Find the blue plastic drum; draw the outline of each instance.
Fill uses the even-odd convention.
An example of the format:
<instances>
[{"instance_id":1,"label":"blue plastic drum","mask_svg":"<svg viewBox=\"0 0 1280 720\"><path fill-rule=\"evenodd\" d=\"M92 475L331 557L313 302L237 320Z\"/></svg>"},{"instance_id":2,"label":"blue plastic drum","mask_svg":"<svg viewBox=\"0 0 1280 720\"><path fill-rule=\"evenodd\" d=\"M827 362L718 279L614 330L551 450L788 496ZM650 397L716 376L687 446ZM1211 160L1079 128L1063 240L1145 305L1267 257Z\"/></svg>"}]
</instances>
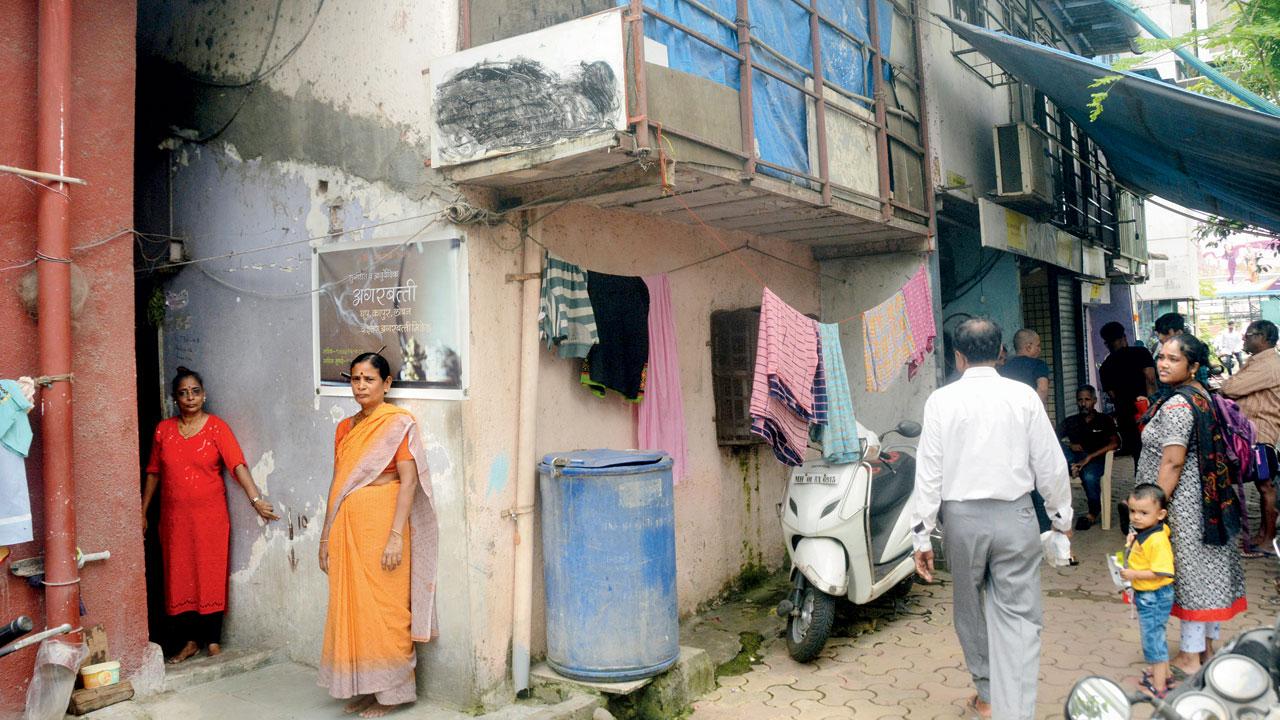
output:
<instances>
[{"instance_id":1,"label":"blue plastic drum","mask_svg":"<svg viewBox=\"0 0 1280 720\"><path fill-rule=\"evenodd\" d=\"M568 678L599 682L623 682L651 677L673 666L679 652L672 473L672 460L662 452L642 451L589 450L546 455L539 467L546 604L547 661L553 669Z\"/></svg>"}]
</instances>

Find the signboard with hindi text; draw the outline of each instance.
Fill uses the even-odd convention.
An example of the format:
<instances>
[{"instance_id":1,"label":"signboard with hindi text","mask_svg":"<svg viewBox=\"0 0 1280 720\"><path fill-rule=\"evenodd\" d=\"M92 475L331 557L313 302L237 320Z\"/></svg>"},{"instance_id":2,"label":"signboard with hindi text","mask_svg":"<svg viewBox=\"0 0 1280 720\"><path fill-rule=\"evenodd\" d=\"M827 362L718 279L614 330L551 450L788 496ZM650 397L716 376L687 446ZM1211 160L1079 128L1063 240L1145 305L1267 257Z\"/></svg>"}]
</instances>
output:
<instances>
[{"instance_id":1,"label":"signboard with hindi text","mask_svg":"<svg viewBox=\"0 0 1280 720\"><path fill-rule=\"evenodd\" d=\"M380 351L390 363L394 379L389 398L464 399L467 387L467 271L464 241L457 236L434 239L388 239L314 247L313 278L313 320L315 384L318 395L351 396L346 376L351 360L361 353Z\"/></svg>"}]
</instances>

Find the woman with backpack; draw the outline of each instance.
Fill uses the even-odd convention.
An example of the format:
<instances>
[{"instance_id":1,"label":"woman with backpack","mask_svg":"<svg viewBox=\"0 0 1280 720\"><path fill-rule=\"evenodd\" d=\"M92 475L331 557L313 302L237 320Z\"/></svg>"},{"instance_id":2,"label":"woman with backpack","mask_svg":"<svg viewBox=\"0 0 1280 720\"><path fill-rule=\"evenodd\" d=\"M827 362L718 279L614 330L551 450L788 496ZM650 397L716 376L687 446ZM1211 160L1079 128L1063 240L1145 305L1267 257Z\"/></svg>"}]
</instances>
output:
<instances>
[{"instance_id":1,"label":"woman with backpack","mask_svg":"<svg viewBox=\"0 0 1280 720\"><path fill-rule=\"evenodd\" d=\"M1155 361L1159 380L1171 389L1146 413L1142 435L1142 451L1137 464L1137 484L1158 484L1170 499L1169 514L1175 563L1174 600L1171 614L1181 620L1180 653L1170 661L1173 677L1194 673L1212 654L1212 641L1219 637L1219 624L1246 610L1244 575L1234 541L1241 528L1240 506L1234 485L1239 468L1228 454L1224 432L1207 389L1197 378L1198 369L1209 365L1208 346L1190 334L1174 335L1161 344Z\"/></svg>"}]
</instances>

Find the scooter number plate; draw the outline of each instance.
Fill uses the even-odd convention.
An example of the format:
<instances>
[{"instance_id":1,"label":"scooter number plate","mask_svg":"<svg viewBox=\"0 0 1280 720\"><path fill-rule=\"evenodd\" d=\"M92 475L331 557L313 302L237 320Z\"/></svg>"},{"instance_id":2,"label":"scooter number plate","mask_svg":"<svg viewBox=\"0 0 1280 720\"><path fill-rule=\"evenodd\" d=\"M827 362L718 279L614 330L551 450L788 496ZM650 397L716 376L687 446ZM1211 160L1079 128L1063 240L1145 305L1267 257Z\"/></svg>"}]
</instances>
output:
<instances>
[{"instance_id":1,"label":"scooter number plate","mask_svg":"<svg viewBox=\"0 0 1280 720\"><path fill-rule=\"evenodd\" d=\"M798 485L809 484L834 485L838 483L838 476L831 474L798 474L793 477L792 483Z\"/></svg>"}]
</instances>

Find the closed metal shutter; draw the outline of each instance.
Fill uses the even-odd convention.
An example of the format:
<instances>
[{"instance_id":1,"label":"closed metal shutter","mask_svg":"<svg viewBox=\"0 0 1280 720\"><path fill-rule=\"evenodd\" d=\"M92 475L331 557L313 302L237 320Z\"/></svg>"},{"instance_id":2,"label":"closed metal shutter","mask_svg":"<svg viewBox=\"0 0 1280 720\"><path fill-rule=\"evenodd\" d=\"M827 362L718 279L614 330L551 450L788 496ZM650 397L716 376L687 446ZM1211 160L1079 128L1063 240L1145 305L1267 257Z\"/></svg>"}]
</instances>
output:
<instances>
[{"instance_id":1,"label":"closed metal shutter","mask_svg":"<svg viewBox=\"0 0 1280 720\"><path fill-rule=\"evenodd\" d=\"M1068 416L1075 413L1075 393L1081 382L1081 359L1083 355L1082 340L1080 336L1081 306L1078 294L1078 284L1073 276L1065 274L1056 276L1057 292L1055 336L1058 340L1057 363L1051 363L1054 367L1054 376L1051 380L1051 401L1050 416L1060 423Z\"/></svg>"}]
</instances>

